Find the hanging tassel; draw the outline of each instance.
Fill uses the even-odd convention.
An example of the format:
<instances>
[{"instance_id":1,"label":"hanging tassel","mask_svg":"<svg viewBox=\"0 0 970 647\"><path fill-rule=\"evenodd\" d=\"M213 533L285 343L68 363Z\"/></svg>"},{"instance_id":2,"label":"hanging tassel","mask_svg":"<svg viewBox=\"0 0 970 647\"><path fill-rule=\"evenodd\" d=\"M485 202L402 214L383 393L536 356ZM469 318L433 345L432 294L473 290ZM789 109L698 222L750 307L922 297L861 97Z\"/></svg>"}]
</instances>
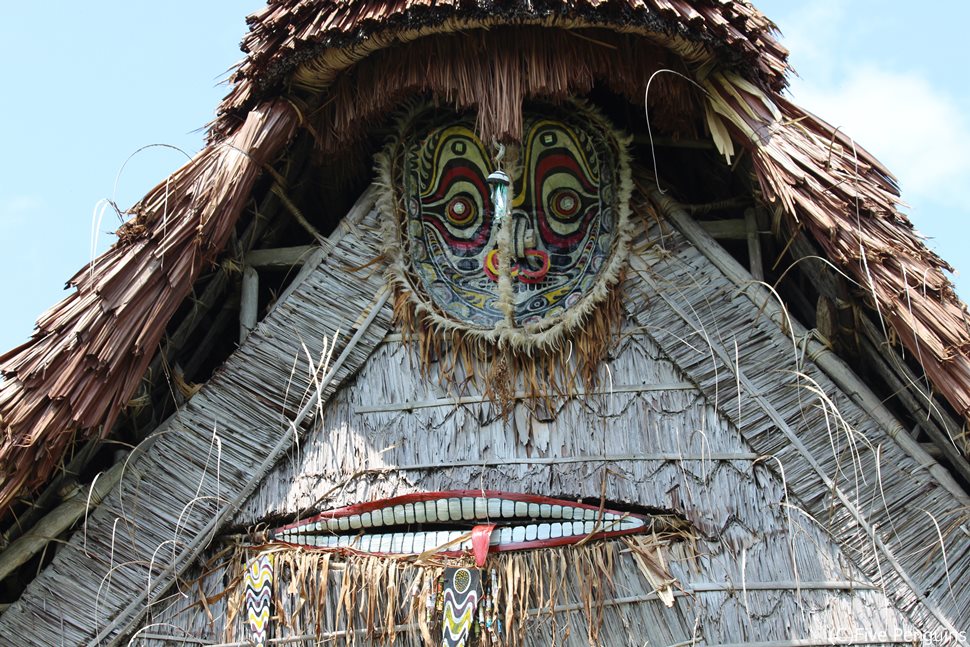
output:
<instances>
[{"instance_id":1,"label":"hanging tassel","mask_svg":"<svg viewBox=\"0 0 970 647\"><path fill-rule=\"evenodd\" d=\"M490 540L492 533L496 527L496 524L482 524L474 527L472 531L472 543L474 559L477 567L481 569L484 565L490 548Z\"/></svg>"},{"instance_id":2,"label":"hanging tassel","mask_svg":"<svg viewBox=\"0 0 970 647\"><path fill-rule=\"evenodd\" d=\"M468 645L478 603L481 597L481 572L475 569L461 568L445 568L443 587L442 643L444 647L464 647Z\"/></svg>"},{"instance_id":3,"label":"hanging tassel","mask_svg":"<svg viewBox=\"0 0 970 647\"><path fill-rule=\"evenodd\" d=\"M262 554L251 560L247 566L245 579L247 615L252 633L251 642L258 647L264 647L269 633L274 573L274 556L270 554Z\"/></svg>"}]
</instances>

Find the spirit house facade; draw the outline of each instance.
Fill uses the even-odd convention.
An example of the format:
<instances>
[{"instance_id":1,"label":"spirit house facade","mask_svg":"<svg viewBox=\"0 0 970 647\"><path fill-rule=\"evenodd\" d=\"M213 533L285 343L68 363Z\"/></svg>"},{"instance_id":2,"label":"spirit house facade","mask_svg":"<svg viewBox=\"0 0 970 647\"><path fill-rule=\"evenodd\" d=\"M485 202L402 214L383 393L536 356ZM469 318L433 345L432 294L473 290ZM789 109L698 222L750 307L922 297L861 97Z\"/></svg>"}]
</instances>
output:
<instances>
[{"instance_id":1,"label":"spirit house facade","mask_svg":"<svg viewBox=\"0 0 970 647\"><path fill-rule=\"evenodd\" d=\"M683 645L964 644L970 618L967 413L970 408L970 328L940 259L927 249L898 209L898 190L890 173L845 135L786 99L787 56L767 18L743 0L457 3L279 0L251 17L241 62L202 151L131 209L114 248L71 280L72 294L41 317L33 339L0 357L2 508L0 644L130 645Z\"/></svg>"}]
</instances>

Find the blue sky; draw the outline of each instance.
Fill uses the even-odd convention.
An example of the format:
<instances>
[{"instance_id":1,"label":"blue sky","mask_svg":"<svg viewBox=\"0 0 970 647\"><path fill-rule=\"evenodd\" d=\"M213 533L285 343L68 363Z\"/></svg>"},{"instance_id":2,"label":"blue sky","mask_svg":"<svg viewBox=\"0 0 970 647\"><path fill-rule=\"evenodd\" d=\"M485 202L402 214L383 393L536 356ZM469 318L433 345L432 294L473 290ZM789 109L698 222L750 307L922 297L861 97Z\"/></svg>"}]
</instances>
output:
<instances>
[{"instance_id":1,"label":"blue sky","mask_svg":"<svg viewBox=\"0 0 970 647\"><path fill-rule=\"evenodd\" d=\"M237 46L246 29L244 16L261 6L262 1L171 0L161 3L106 0L92 3L12 3L0 27L0 71L3 81L0 122L4 124L0 165L0 288L4 305L0 328L0 350L14 346L29 338L36 317L65 295L64 282L112 241L110 236L90 233L113 231L121 223L113 210L97 207L109 198L125 209L201 147L203 129L227 88L217 84L241 55ZM792 82L793 99L850 134L891 168L900 180L912 219L942 256L969 274L957 284L965 299L970 293L970 252L964 223L970 219L970 91L964 70L966 38L961 29L970 22L970 2L938 2L922 12L903 0L816 0L809 2L770 0L755 3L780 26L800 77Z\"/></svg>"}]
</instances>

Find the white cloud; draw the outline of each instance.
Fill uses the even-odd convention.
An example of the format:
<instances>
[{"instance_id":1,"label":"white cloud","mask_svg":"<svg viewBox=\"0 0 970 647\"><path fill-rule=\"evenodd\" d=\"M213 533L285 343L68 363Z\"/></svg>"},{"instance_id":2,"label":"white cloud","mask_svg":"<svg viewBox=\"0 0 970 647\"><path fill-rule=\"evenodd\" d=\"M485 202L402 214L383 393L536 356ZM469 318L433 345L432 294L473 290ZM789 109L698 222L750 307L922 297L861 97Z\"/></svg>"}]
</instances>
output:
<instances>
[{"instance_id":1,"label":"white cloud","mask_svg":"<svg viewBox=\"0 0 970 647\"><path fill-rule=\"evenodd\" d=\"M839 83L829 86L815 85L807 81L796 81L792 87L792 97L796 102L841 129L886 165L899 179L904 198L932 196L944 204L964 207L970 199L970 123L954 100L917 74L886 71L872 64L848 69Z\"/></svg>"},{"instance_id":2,"label":"white cloud","mask_svg":"<svg viewBox=\"0 0 970 647\"><path fill-rule=\"evenodd\" d=\"M797 73L810 69L812 77L831 74L837 62L831 54L839 47L839 39L843 37L843 28L846 21L846 6L841 0L822 0L792 4L785 2L769 3L770 10L762 7L770 17L778 19L784 45L789 49Z\"/></svg>"},{"instance_id":3,"label":"white cloud","mask_svg":"<svg viewBox=\"0 0 970 647\"><path fill-rule=\"evenodd\" d=\"M26 222L31 216L36 214L43 208L44 204L43 200L35 196L27 195L16 195L0 198L0 231L8 231L21 224Z\"/></svg>"}]
</instances>

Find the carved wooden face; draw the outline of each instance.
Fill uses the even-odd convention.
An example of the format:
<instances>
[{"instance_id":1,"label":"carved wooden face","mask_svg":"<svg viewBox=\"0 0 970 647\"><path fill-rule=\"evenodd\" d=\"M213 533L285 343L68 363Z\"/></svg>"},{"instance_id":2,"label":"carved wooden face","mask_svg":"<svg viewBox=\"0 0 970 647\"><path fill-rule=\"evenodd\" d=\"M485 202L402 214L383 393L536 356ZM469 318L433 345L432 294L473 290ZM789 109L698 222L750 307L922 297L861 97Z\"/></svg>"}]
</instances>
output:
<instances>
[{"instance_id":1,"label":"carved wooden face","mask_svg":"<svg viewBox=\"0 0 970 647\"><path fill-rule=\"evenodd\" d=\"M622 219L618 196L622 176L620 144L600 118L582 110L556 111L545 108L541 115L527 110L524 120L524 137L518 157L504 169L511 175L510 270L512 293L509 298L516 326L542 326L558 321L564 313L593 292L615 250ZM498 280L498 231L488 177L497 169L488 147L476 137L471 119L450 115L442 119L429 113L410 121L398 144L396 178L391 179L404 211L401 232L402 258L410 271L412 288L438 315L469 328L489 331L504 319Z\"/></svg>"}]
</instances>

